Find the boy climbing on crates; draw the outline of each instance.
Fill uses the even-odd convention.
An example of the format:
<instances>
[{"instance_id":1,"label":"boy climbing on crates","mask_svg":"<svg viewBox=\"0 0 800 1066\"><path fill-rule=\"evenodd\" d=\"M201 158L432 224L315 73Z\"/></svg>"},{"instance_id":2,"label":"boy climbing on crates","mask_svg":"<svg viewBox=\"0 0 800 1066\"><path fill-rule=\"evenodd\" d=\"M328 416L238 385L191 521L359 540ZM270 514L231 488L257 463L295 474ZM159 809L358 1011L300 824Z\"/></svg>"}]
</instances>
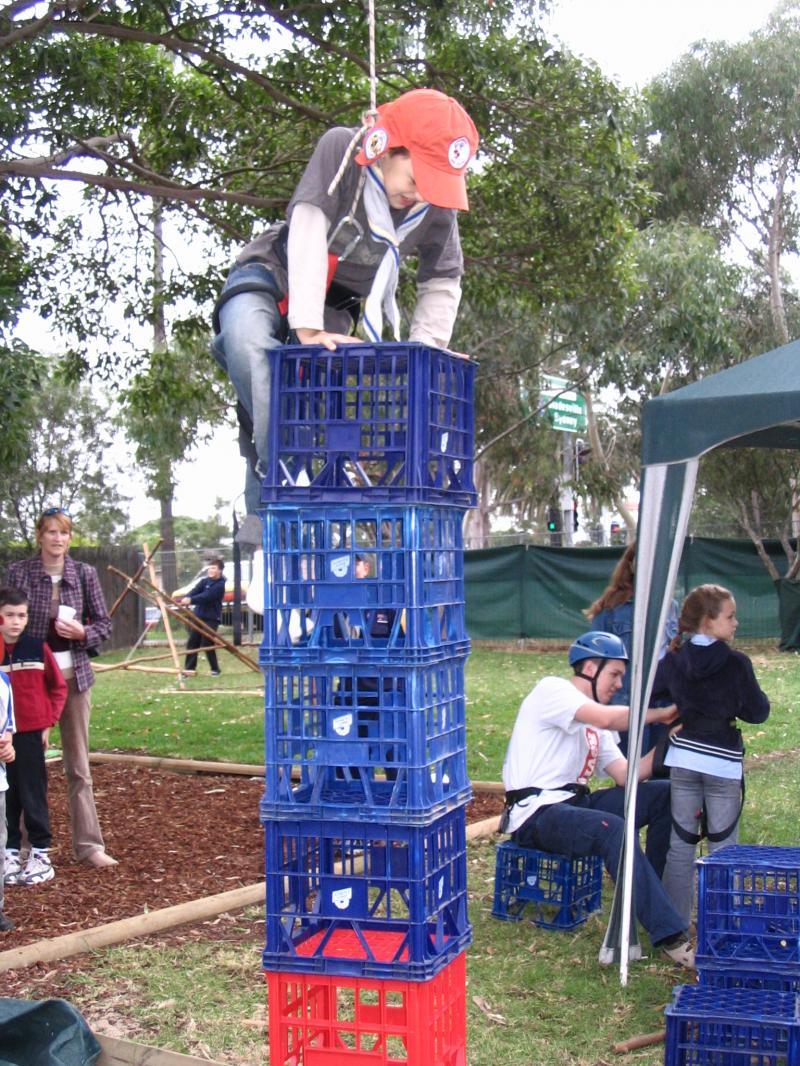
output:
<instances>
[{"instance_id":1,"label":"boy climbing on crates","mask_svg":"<svg viewBox=\"0 0 800 1066\"><path fill-rule=\"evenodd\" d=\"M417 258L417 299L409 331L410 340L441 348L448 347L460 301L463 264L456 211L468 209L465 177L467 165L478 148L478 133L468 113L453 99L433 89L415 89L377 108L361 130L336 126L322 136L288 205L286 221L270 227L239 253L215 308L213 352L237 391L241 452L248 462L245 496L247 513L237 537L241 544L254 548L261 544L261 526L256 514L267 455L270 391L270 363L266 350L288 342L290 331L299 343L321 345L330 350L352 341L363 303L364 334L374 343L382 339L384 314L388 319L395 339L399 339L399 315L395 298L400 260L414 254Z\"/></svg>"}]
</instances>

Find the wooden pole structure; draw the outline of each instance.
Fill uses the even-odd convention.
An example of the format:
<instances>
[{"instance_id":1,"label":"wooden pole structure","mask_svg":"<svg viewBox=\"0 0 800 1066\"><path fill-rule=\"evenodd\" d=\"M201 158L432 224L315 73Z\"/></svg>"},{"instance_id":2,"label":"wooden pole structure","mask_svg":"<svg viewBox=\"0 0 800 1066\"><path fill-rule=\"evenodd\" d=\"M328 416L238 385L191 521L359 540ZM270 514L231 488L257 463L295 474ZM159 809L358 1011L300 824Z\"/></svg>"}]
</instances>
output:
<instances>
[{"instance_id":1,"label":"wooden pole structure","mask_svg":"<svg viewBox=\"0 0 800 1066\"><path fill-rule=\"evenodd\" d=\"M109 617L112 617L130 590L134 588L135 583L139 578L143 572L145 567L148 566L163 542L160 537L157 543L150 554L146 551L148 546L144 545L145 553L145 557L133 576L127 579L127 583L125 587L114 602L109 611ZM113 568L108 567L109 571Z\"/></svg>"},{"instance_id":2,"label":"wooden pole structure","mask_svg":"<svg viewBox=\"0 0 800 1066\"><path fill-rule=\"evenodd\" d=\"M135 660L135 664L130 662L130 655L126 659L117 663L97 665L93 664L93 670L102 672L106 672L129 668L133 665L158 661L167 658L171 658L171 652L166 652L155 655L141 657ZM218 648L220 646L215 644L201 647L197 649L198 654L204 652Z\"/></svg>"},{"instance_id":3,"label":"wooden pole structure","mask_svg":"<svg viewBox=\"0 0 800 1066\"><path fill-rule=\"evenodd\" d=\"M158 592L171 607L171 613L211 641L218 647L224 648L255 672L260 673L260 667L233 644L220 636L218 632L209 626L193 612L165 593L161 592L146 579L142 578L139 582Z\"/></svg>"},{"instance_id":4,"label":"wooden pole structure","mask_svg":"<svg viewBox=\"0 0 800 1066\"><path fill-rule=\"evenodd\" d=\"M191 628L194 629L213 642L215 646L223 648L246 665L255 672L260 673L260 666L214 630L209 627L191 611L185 608L147 579L140 577L135 590L150 602L163 604L168 603L171 609L170 613ZM110 565L108 569L122 577L127 578L124 573Z\"/></svg>"},{"instance_id":5,"label":"wooden pole structure","mask_svg":"<svg viewBox=\"0 0 800 1066\"><path fill-rule=\"evenodd\" d=\"M184 689L184 682L182 668L173 637L168 613L162 597L166 595L157 584L155 570L152 560L152 555L149 551L147 544L143 542L143 547L146 558L147 568L152 586L156 593L155 599L160 611L177 676L177 680L180 688ZM142 574L138 580L145 580Z\"/></svg>"}]
</instances>

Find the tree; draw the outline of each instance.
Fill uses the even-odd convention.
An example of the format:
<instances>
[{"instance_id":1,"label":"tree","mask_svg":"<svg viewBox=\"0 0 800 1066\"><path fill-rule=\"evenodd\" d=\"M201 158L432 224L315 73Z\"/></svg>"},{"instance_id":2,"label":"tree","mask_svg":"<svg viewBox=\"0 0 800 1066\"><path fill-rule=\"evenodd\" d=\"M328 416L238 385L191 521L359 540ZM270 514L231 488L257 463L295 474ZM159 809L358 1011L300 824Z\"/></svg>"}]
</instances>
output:
<instances>
[{"instance_id":1,"label":"tree","mask_svg":"<svg viewBox=\"0 0 800 1066\"><path fill-rule=\"evenodd\" d=\"M201 549L217 549L230 543L231 536L229 524L222 518L221 510L224 502L217 498L215 502L215 513L204 519L198 519L188 516L176 515L174 520L175 534L175 550L178 552ZM152 548L160 537L160 524L158 520L152 520L134 529L128 530L121 539L121 543L126 543L139 547L146 542Z\"/></svg>"},{"instance_id":2,"label":"tree","mask_svg":"<svg viewBox=\"0 0 800 1066\"><path fill-rule=\"evenodd\" d=\"M786 343L790 337L783 300L787 281L782 269L783 255L798 251L797 169L800 159L800 5L789 0L778 8L766 25L742 43L702 42L648 88L651 118L647 131L648 174L659 194L658 217L665 220L681 217L717 230L723 243L735 242L744 248L752 264L768 278L774 343Z\"/></svg>"},{"instance_id":3,"label":"tree","mask_svg":"<svg viewBox=\"0 0 800 1066\"><path fill-rule=\"evenodd\" d=\"M201 2L103 4L101 10L80 1L65 7L53 6L43 18L31 4L16 5L0 26L1 86L11 104L0 116L0 170L15 207L14 224L37 240L35 300L75 334L74 354L77 364L115 366L120 351L82 351L79 338L95 330L98 306L119 302L128 317L149 322L152 299L135 261L135 240L151 197L158 199L183 241L208 248L203 264L179 262L166 282L165 300L193 299L189 319L206 310L231 247L281 213L317 137L328 124L356 122L368 98L365 70L366 27L361 3L265 9L261 3L242 0L226 13ZM423 83L454 93L475 116L483 136L483 169L473 182L475 219L466 221L464 242L472 269L471 298L483 301L500 286L528 291L535 305L580 289L584 281L607 295L618 286L617 268L644 193L630 141L615 122L625 98L596 69L550 47L535 27L536 4L496 3L490 6L464 0L436 5L387 3L381 7L378 31L380 99ZM63 222L55 217L53 184L77 182L88 190L85 208ZM81 244L88 210L100 226L91 248ZM59 294L64 277L86 279L66 302Z\"/></svg>"},{"instance_id":4,"label":"tree","mask_svg":"<svg viewBox=\"0 0 800 1066\"><path fill-rule=\"evenodd\" d=\"M368 98L365 16L361 2L265 8L258 0L239 0L224 10L200 0L76 2L44 9L22 1L0 14L0 170L11 226L23 242L32 270L27 299L68 337L72 369L119 380L125 371L147 375L153 347L140 326L153 323L159 301L171 307L168 342L174 348L185 330L195 341L206 323L232 248L281 213L318 135L331 124L356 124ZM494 359L498 301L515 303L514 319L545 337L551 306L582 298L608 307L621 305L628 290L628 248L648 196L631 140L630 100L594 67L551 45L537 28L536 13L546 4L460 0L390 2L380 6L378 25L378 99L383 100L422 83L458 96L476 120L482 136L481 164L471 179L472 213L463 220L462 234L467 266L464 303L479 330L458 326L454 344ZM160 203L169 240L176 250L160 282L145 261L152 199ZM525 485L520 471L501 496L541 504L538 485ZM66 185L83 189L81 203L64 215L56 189ZM163 366L154 372L167 396L172 391ZM544 439L535 451L546 455L553 443ZM179 387L170 402L181 410ZM507 390L511 415L518 401ZM501 421L500 405L490 418Z\"/></svg>"},{"instance_id":5,"label":"tree","mask_svg":"<svg viewBox=\"0 0 800 1066\"><path fill-rule=\"evenodd\" d=\"M101 543L113 540L126 519L122 506L126 502L115 487L112 476L118 469L109 457L113 444L113 437L100 404L92 397L88 386L65 383L55 372L41 378L39 391L29 396L19 416L24 427L24 455L13 465L3 469L0 496L0 541L21 541L33 550L35 522L46 506L60 506L69 512L75 523L75 540L79 543Z\"/></svg>"}]
</instances>

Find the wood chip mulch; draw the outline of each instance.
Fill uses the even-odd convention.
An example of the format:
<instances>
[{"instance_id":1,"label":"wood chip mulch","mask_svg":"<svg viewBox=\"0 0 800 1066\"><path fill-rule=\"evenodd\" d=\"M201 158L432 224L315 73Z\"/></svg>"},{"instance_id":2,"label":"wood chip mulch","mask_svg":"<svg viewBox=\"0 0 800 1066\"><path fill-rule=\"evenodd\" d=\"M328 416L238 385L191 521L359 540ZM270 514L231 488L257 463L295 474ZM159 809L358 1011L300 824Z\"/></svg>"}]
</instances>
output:
<instances>
[{"instance_id":1,"label":"wood chip mulch","mask_svg":"<svg viewBox=\"0 0 800 1066\"><path fill-rule=\"evenodd\" d=\"M56 872L54 880L35 887L5 886L5 911L17 928L0 939L0 950L4 950L259 882L264 879L263 832L259 822L259 802L263 786L261 779L230 775L183 774L111 764L93 766L94 791L107 849L120 865L96 871L72 858L63 774L59 762L49 766L50 809L54 840L51 855ZM467 808L468 822L480 820L501 811L500 795L479 794ZM210 938L225 934L225 923L201 923ZM3 975L6 987L13 974ZM81 955L71 963L79 968Z\"/></svg>"}]
</instances>

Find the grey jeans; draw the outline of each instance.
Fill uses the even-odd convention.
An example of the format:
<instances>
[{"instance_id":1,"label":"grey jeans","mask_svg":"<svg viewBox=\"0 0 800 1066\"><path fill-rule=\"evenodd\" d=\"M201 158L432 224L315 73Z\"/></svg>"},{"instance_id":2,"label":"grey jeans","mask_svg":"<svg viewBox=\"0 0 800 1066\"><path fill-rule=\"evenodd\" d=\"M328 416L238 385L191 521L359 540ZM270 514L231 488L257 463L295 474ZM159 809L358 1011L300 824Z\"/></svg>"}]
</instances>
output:
<instances>
[{"instance_id":1,"label":"grey jeans","mask_svg":"<svg viewBox=\"0 0 800 1066\"><path fill-rule=\"evenodd\" d=\"M738 816L741 799L741 782L672 766L670 773L672 819L688 833L697 835L704 804L706 809L708 832L717 834L732 825L730 833L722 840L708 842L709 854L738 840ZM695 897L695 876L694 865L696 846L683 840L676 832L673 826L662 882L686 928L690 920Z\"/></svg>"}]
</instances>

